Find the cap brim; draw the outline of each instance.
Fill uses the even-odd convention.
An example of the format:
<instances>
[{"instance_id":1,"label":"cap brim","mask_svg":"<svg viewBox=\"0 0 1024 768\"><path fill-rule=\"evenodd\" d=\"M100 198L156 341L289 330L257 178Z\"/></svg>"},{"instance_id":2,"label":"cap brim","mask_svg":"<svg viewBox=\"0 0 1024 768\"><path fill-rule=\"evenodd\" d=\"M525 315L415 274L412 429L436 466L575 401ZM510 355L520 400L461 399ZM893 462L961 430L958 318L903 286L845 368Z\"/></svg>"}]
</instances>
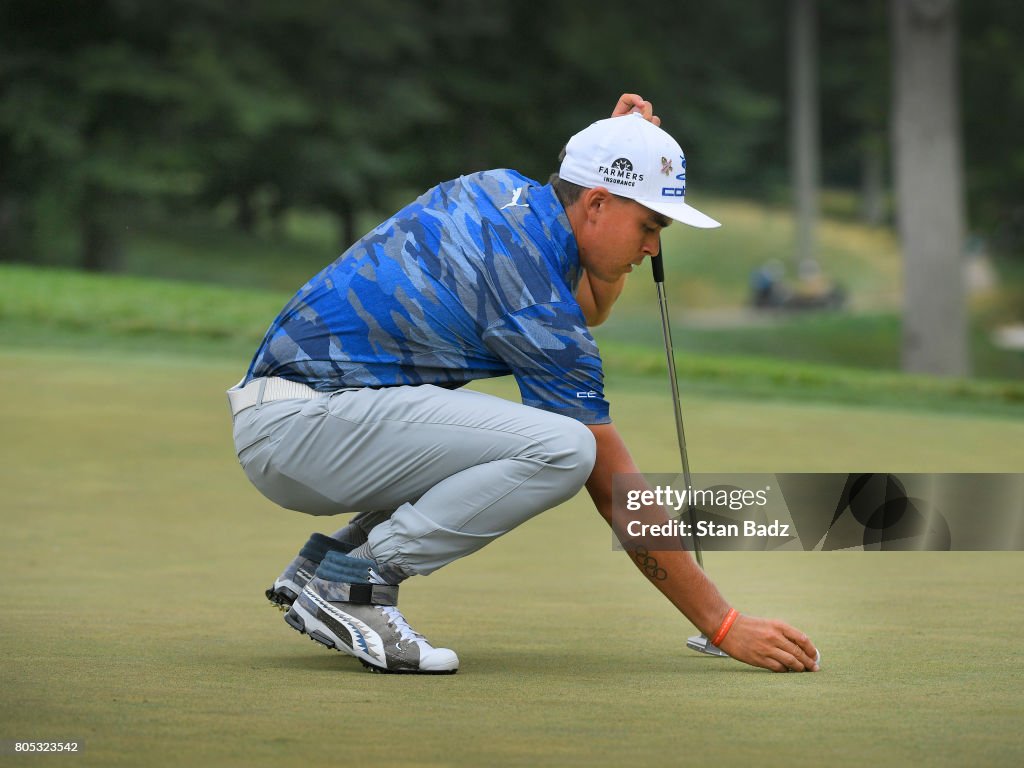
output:
<instances>
[{"instance_id":1,"label":"cap brim","mask_svg":"<svg viewBox=\"0 0 1024 768\"><path fill-rule=\"evenodd\" d=\"M721 226L720 222L715 220L684 202L669 203L660 201L654 202L638 200L640 204L656 212L664 215L672 219L697 228L716 228Z\"/></svg>"}]
</instances>

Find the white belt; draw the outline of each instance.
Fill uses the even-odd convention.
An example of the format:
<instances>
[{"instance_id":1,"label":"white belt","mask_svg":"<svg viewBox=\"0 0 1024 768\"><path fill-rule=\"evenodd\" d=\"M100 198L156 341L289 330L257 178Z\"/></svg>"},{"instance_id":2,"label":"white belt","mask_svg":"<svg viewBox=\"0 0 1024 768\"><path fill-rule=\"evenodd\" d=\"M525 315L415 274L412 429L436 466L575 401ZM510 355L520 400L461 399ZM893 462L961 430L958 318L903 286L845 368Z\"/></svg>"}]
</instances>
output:
<instances>
[{"instance_id":1,"label":"white belt","mask_svg":"<svg viewBox=\"0 0 1024 768\"><path fill-rule=\"evenodd\" d=\"M243 387L237 385L227 391L227 395L230 409L233 417L245 409L266 402L287 399L311 399L328 394L316 390L304 384L277 377L256 378Z\"/></svg>"}]
</instances>

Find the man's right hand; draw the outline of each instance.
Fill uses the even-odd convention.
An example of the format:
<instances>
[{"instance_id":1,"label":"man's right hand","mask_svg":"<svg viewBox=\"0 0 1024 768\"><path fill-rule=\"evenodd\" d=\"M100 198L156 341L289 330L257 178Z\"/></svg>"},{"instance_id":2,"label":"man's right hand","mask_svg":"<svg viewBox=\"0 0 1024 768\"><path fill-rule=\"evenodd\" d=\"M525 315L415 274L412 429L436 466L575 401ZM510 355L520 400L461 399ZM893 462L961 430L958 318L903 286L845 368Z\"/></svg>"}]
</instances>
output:
<instances>
[{"instance_id":1,"label":"man's right hand","mask_svg":"<svg viewBox=\"0 0 1024 768\"><path fill-rule=\"evenodd\" d=\"M648 554L640 560L627 545L626 550L633 562L651 583L695 626L711 639L730 609L728 604L688 551L682 548ZM737 660L774 671L815 671L816 648L805 634L781 621L761 619L740 614L720 644L721 649ZM589 425L597 443L597 459L586 486L598 511L615 530L613 515L613 479L616 474L639 478L640 474L614 424ZM669 519L662 509L663 520Z\"/></svg>"},{"instance_id":2,"label":"man's right hand","mask_svg":"<svg viewBox=\"0 0 1024 768\"><path fill-rule=\"evenodd\" d=\"M816 672L820 668L815 662L817 650L807 635L782 621L764 619L740 614L719 647L733 658L755 666L759 666L777 672Z\"/></svg>"}]
</instances>

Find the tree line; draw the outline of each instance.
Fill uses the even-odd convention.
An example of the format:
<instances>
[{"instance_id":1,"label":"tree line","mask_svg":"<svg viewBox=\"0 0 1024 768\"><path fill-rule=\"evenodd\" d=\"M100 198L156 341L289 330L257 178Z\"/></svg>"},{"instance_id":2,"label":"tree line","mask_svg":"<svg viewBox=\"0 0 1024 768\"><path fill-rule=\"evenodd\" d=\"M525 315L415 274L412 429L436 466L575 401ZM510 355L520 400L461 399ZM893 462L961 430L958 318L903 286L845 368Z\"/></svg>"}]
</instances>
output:
<instances>
[{"instance_id":1,"label":"tree line","mask_svg":"<svg viewBox=\"0 0 1024 768\"><path fill-rule=\"evenodd\" d=\"M34 260L53 226L75 233L82 268L114 267L126 224L139 210L171 216L229 206L237 226L250 229L299 208L326 211L337 218L341 241L356 237L355 216L368 209L387 212L397 192L418 191L444 178L488 167L511 166L542 180L555 169L557 153L569 135L606 114L620 91L633 90L649 98L688 154L694 189L786 200L790 176L787 144L789 31L786 3L762 0L654 1L594 5L565 0L507 3L479 0L370 0L279 2L275 0L167 0L159 4L140 0L0 1L0 259ZM1024 106L1024 4L1006 0L974 0L959 5L959 70L966 187L970 225L1013 253L1024 238L1024 149L1017 136ZM890 21L887 0L819 4L817 65L823 182L859 191L867 219L884 219L890 175Z\"/></svg>"}]
</instances>

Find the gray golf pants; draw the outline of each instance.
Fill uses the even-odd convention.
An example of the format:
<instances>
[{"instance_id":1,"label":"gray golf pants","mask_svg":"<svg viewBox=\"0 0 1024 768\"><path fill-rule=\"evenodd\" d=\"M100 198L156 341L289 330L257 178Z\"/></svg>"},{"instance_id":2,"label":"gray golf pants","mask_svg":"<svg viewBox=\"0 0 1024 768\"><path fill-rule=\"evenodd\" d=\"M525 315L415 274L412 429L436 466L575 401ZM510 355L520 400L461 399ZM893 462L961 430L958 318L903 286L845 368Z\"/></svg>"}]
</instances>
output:
<instances>
[{"instance_id":1,"label":"gray golf pants","mask_svg":"<svg viewBox=\"0 0 1024 768\"><path fill-rule=\"evenodd\" d=\"M264 403L243 410L234 417L234 439L240 463L251 482L269 499L286 508L319 516L357 511L355 522L370 530L368 542L375 561L395 565L408 574L427 574L486 545L537 514L574 496L586 481L595 462L595 441L589 429L574 419L468 390L451 390L427 385L338 391L312 400L289 399Z\"/></svg>"}]
</instances>

